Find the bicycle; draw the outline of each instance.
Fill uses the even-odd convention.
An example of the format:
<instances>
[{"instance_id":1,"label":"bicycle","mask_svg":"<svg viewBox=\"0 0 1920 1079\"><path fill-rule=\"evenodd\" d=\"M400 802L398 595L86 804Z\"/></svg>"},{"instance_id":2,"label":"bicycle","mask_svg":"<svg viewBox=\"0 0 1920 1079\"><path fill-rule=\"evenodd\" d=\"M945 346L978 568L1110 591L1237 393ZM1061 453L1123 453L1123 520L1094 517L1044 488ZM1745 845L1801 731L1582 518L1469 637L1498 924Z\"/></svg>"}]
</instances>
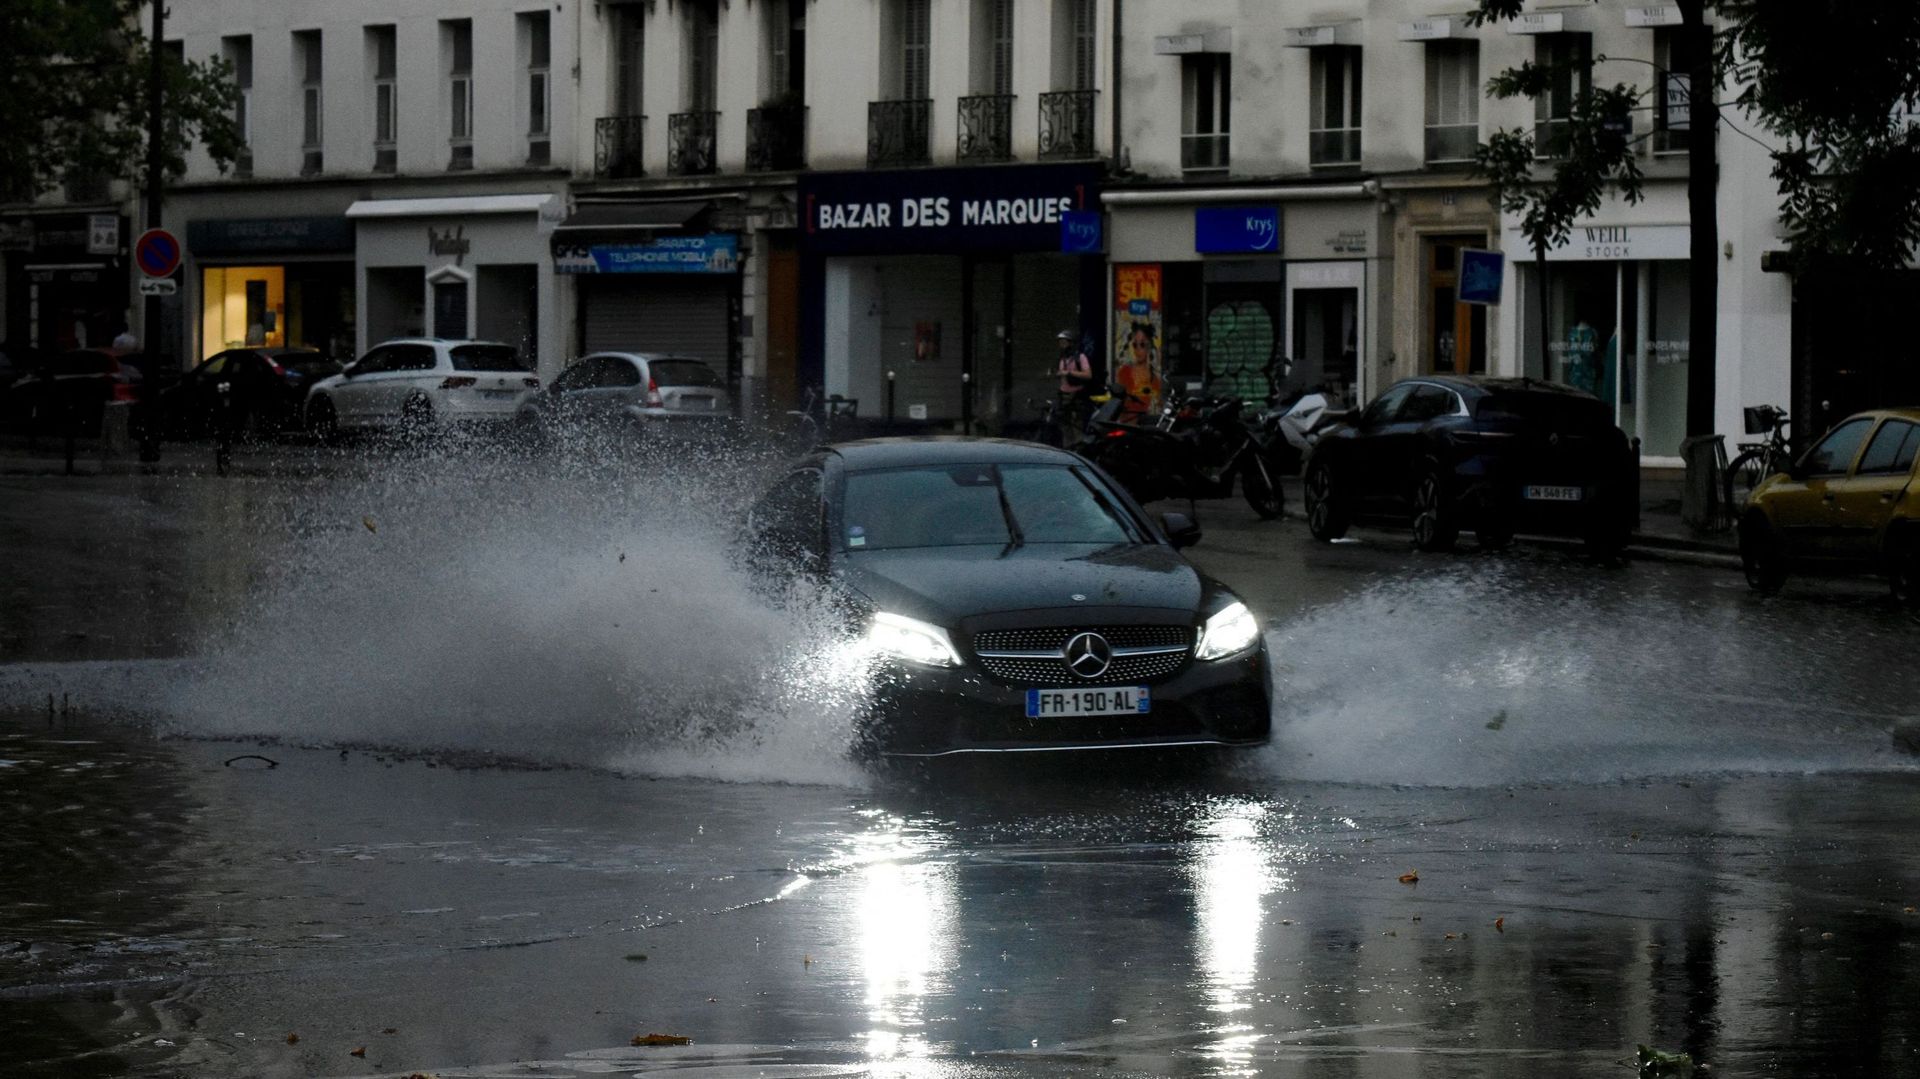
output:
<instances>
[{"instance_id":1,"label":"bicycle","mask_svg":"<svg viewBox=\"0 0 1920 1079\"><path fill-rule=\"evenodd\" d=\"M1787 471L1792 459L1789 441L1785 433L1790 421L1787 411L1777 406L1761 405L1744 408L1745 430L1747 434L1767 434L1765 441L1737 443L1736 449L1740 451L1725 468L1723 479L1723 505L1729 521L1737 521L1739 513L1752 493L1768 476Z\"/></svg>"}]
</instances>

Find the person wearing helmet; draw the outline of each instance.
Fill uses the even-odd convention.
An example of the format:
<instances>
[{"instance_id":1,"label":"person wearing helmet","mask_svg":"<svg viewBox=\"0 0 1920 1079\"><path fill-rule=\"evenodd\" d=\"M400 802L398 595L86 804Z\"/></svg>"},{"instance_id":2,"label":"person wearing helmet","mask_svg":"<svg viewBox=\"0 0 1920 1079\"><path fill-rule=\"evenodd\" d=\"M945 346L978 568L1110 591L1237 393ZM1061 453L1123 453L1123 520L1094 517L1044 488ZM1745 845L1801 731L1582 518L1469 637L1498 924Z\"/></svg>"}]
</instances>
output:
<instances>
[{"instance_id":1,"label":"person wearing helmet","mask_svg":"<svg viewBox=\"0 0 1920 1079\"><path fill-rule=\"evenodd\" d=\"M1060 399L1058 411L1063 432L1070 441L1077 438L1089 412L1089 399L1093 386L1093 374L1091 360L1080 347L1075 334L1071 330L1063 329L1056 335L1059 352L1056 370Z\"/></svg>"}]
</instances>

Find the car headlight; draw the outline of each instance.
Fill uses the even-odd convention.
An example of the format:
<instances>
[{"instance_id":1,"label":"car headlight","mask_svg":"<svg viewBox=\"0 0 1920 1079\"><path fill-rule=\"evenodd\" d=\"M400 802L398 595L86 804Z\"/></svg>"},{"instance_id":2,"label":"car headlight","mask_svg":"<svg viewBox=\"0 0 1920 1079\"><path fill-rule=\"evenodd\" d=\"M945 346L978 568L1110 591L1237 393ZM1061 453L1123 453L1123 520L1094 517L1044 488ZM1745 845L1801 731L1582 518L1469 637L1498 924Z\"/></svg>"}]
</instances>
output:
<instances>
[{"instance_id":1,"label":"car headlight","mask_svg":"<svg viewBox=\"0 0 1920 1079\"><path fill-rule=\"evenodd\" d=\"M945 630L938 626L907 617L886 612L875 613L866 637L867 644L878 652L921 665L937 667L956 667L962 662Z\"/></svg>"},{"instance_id":2,"label":"car headlight","mask_svg":"<svg viewBox=\"0 0 1920 1079\"><path fill-rule=\"evenodd\" d=\"M1195 655L1198 660L1218 660L1244 652L1256 644L1260 636L1260 627L1254 615L1243 603L1235 601L1210 617L1202 628Z\"/></svg>"}]
</instances>

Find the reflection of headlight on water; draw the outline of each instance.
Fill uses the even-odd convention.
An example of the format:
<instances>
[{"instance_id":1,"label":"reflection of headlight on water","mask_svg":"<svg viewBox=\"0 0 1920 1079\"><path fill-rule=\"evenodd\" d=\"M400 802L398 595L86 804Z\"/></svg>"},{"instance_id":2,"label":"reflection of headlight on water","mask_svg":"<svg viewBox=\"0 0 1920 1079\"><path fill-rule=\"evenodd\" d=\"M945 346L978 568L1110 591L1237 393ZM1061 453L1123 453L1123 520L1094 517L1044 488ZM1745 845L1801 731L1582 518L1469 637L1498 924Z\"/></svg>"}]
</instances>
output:
<instances>
[{"instance_id":1,"label":"reflection of headlight on water","mask_svg":"<svg viewBox=\"0 0 1920 1079\"><path fill-rule=\"evenodd\" d=\"M1217 660L1241 653L1252 647L1259 639L1260 630L1258 621L1244 603L1235 601L1210 617L1203 627L1194 657L1199 660Z\"/></svg>"}]
</instances>

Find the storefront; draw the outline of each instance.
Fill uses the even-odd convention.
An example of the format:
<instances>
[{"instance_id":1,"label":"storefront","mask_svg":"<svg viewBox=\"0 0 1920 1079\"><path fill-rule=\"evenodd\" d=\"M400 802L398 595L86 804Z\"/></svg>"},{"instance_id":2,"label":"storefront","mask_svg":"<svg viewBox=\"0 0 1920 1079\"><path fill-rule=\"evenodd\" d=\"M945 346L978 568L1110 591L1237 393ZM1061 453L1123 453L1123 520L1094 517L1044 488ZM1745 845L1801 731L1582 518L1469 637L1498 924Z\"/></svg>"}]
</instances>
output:
<instances>
[{"instance_id":1,"label":"storefront","mask_svg":"<svg viewBox=\"0 0 1920 1079\"><path fill-rule=\"evenodd\" d=\"M1053 398L1060 331L1076 334L1098 368L1104 368L1107 284L1098 206L1098 165L1019 165L994 167L807 174L800 178L802 285L802 382L858 402L858 416L893 422L910 421L944 429L996 433L1034 418L1028 401Z\"/></svg>"},{"instance_id":2,"label":"storefront","mask_svg":"<svg viewBox=\"0 0 1920 1079\"><path fill-rule=\"evenodd\" d=\"M107 347L129 323L128 219L116 213L71 213L0 217L0 251L5 252L5 341L43 351Z\"/></svg>"},{"instance_id":3,"label":"storefront","mask_svg":"<svg viewBox=\"0 0 1920 1079\"><path fill-rule=\"evenodd\" d=\"M1337 403L1357 403L1375 388L1367 358L1376 354L1378 332L1372 320L1388 278L1379 265L1381 214L1369 188L1358 184L1318 188L1173 189L1109 191L1104 198L1109 209L1114 280L1114 340L1137 352L1147 334L1169 381L1193 388L1206 381L1213 389L1259 400L1268 394L1267 370L1279 361L1290 361L1287 389L1321 388ZM1154 282L1158 304L1143 304L1138 293L1144 282Z\"/></svg>"},{"instance_id":4,"label":"storefront","mask_svg":"<svg viewBox=\"0 0 1920 1079\"><path fill-rule=\"evenodd\" d=\"M345 215L356 224L356 288L362 300L356 326L359 352L384 339L419 335L504 342L516 346L544 378L558 372L566 357L565 337L557 317L549 234L562 217L563 199L551 193L516 194L357 201Z\"/></svg>"},{"instance_id":5,"label":"storefront","mask_svg":"<svg viewBox=\"0 0 1920 1079\"><path fill-rule=\"evenodd\" d=\"M348 218L336 216L190 219L185 226L191 267L188 277L197 294L198 330L193 359L205 359L224 349L248 345L312 348L343 361L355 355L357 311L354 265L354 228Z\"/></svg>"},{"instance_id":6,"label":"storefront","mask_svg":"<svg viewBox=\"0 0 1920 1079\"><path fill-rule=\"evenodd\" d=\"M1648 464L1677 466L1686 430L1690 344L1689 226L1682 224L1595 223L1575 226L1566 242L1547 252L1545 335L1541 333L1540 270L1526 254L1531 248L1518 232L1510 229L1503 240L1519 287L1503 316L1514 329L1521 374L1561 382L1596 394L1613 406L1618 424L1630 437L1640 438Z\"/></svg>"},{"instance_id":7,"label":"storefront","mask_svg":"<svg viewBox=\"0 0 1920 1079\"><path fill-rule=\"evenodd\" d=\"M582 354L598 351L630 351L688 356L704 361L737 388L741 377L742 242L737 232L714 230L711 202L678 200L583 205L554 231L550 245L554 271L576 281L576 350Z\"/></svg>"}]
</instances>

